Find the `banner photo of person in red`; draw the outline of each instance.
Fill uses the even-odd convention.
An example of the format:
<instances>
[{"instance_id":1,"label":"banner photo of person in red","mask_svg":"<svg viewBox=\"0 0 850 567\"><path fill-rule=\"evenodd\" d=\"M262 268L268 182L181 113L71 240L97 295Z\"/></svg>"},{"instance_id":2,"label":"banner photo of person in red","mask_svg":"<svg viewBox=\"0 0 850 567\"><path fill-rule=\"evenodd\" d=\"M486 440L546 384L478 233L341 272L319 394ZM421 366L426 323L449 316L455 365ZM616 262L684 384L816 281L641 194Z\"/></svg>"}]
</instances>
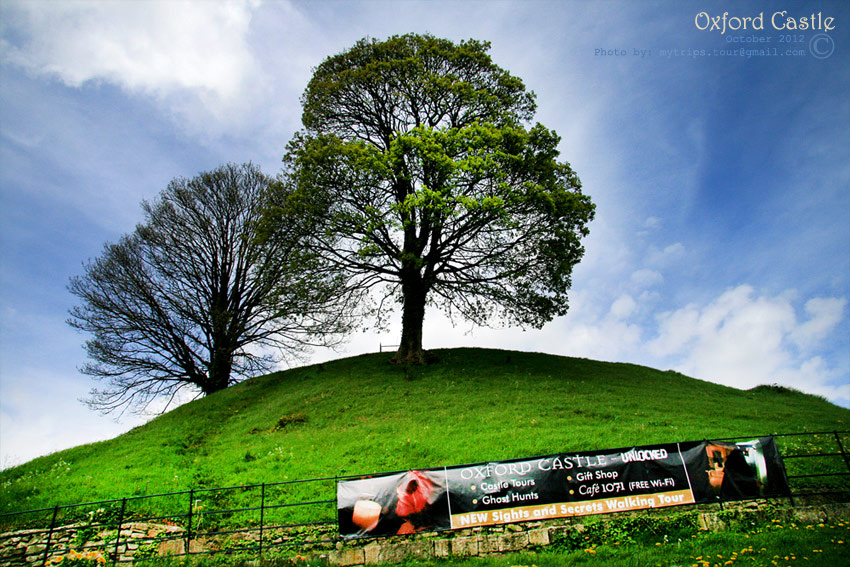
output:
<instances>
[{"instance_id":1,"label":"banner photo of person in red","mask_svg":"<svg viewBox=\"0 0 850 567\"><path fill-rule=\"evenodd\" d=\"M413 470L402 473L339 482L337 498L340 534L347 537L408 534L426 530L450 529L446 486L444 469L423 470Z\"/></svg>"}]
</instances>

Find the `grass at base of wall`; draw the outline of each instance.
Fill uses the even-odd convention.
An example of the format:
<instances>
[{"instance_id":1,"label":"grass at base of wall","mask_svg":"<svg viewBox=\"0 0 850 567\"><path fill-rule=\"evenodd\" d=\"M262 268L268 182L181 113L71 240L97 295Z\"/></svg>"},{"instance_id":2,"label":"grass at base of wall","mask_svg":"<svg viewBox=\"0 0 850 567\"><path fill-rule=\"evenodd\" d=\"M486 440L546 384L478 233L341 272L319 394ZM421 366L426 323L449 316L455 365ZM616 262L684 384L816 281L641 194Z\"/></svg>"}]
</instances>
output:
<instances>
[{"instance_id":1,"label":"grass at base of wall","mask_svg":"<svg viewBox=\"0 0 850 567\"><path fill-rule=\"evenodd\" d=\"M839 525L781 527L755 533L715 532L703 533L683 541L660 541L653 544L617 544L593 546L584 550L552 551L498 555L460 560L409 561L401 567L589 567L788 567L834 567L838 565L850 565L850 528L845 524Z\"/></svg>"},{"instance_id":2,"label":"grass at base of wall","mask_svg":"<svg viewBox=\"0 0 850 567\"><path fill-rule=\"evenodd\" d=\"M575 541L559 549L557 544L538 552L497 555L476 558L405 562L402 567L560 567L687 567L729 567L740 566L767 567L803 566L832 567L839 565L850 565L850 519L811 525L775 520L758 523L731 522L725 531L712 531L680 529L685 525L674 520L660 523L649 522L641 529L641 523L615 522L607 524L608 537L603 539L593 536L587 537L587 545L576 545ZM653 528L663 526L671 528L669 535ZM633 524L636 533L630 533L620 528ZM683 513L679 519L686 520L689 516Z\"/></svg>"},{"instance_id":3,"label":"grass at base of wall","mask_svg":"<svg viewBox=\"0 0 850 567\"><path fill-rule=\"evenodd\" d=\"M702 531L685 538L658 537L655 542L642 539L641 543L621 543L615 536L609 543L588 545L585 549L556 549L550 548L537 552L499 554L480 557L421 560L409 560L396 565L400 567L716 567L834 567L838 565L850 565L850 520L811 525L771 521L745 530L732 528L726 531L710 532ZM259 562L253 557L238 557L223 555L155 559L139 564L148 567L325 567L327 562L305 559L299 556L285 557Z\"/></svg>"}]
</instances>

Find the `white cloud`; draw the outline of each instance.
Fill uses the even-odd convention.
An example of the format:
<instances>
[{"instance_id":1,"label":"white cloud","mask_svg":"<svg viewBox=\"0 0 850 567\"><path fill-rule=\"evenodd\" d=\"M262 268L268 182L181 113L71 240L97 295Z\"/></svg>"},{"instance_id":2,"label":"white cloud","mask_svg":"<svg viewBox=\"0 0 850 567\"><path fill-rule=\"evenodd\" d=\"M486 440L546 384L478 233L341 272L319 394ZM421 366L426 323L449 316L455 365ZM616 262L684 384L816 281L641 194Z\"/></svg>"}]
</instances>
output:
<instances>
[{"instance_id":1,"label":"white cloud","mask_svg":"<svg viewBox=\"0 0 850 567\"><path fill-rule=\"evenodd\" d=\"M616 320L623 320L632 315L637 307L635 300L629 294L624 294L614 301L610 309L610 313Z\"/></svg>"},{"instance_id":2,"label":"white cloud","mask_svg":"<svg viewBox=\"0 0 850 567\"><path fill-rule=\"evenodd\" d=\"M791 294L783 294L777 297L757 296L751 286L743 285L727 291L706 305L691 304L675 311L658 316L658 335L646 344L651 353L687 375L744 389L761 384L775 383L834 398L847 397L843 392L846 386L833 383L840 375L821 358L808 356L798 352L795 346L804 343L811 347L834 330L843 318L844 298L818 298L808 301L805 308L810 317L808 321L800 323L790 299Z\"/></svg>"},{"instance_id":3,"label":"white cloud","mask_svg":"<svg viewBox=\"0 0 850 567\"><path fill-rule=\"evenodd\" d=\"M521 341L515 341L514 345L506 348L512 348L570 356L576 356L609 361L633 361L642 348L643 328L630 319L641 309L641 305L629 294L622 294L612 302L605 301L604 294L577 290L571 294L571 307L567 316L552 322L539 331L531 331L522 335ZM494 346L502 346L495 342Z\"/></svg>"},{"instance_id":4,"label":"white cloud","mask_svg":"<svg viewBox=\"0 0 850 567\"><path fill-rule=\"evenodd\" d=\"M630 278L633 283L644 288L660 285L664 279L661 273L657 271L649 269L639 269L631 274Z\"/></svg>"},{"instance_id":5,"label":"white cloud","mask_svg":"<svg viewBox=\"0 0 850 567\"><path fill-rule=\"evenodd\" d=\"M644 222L636 233L639 237L645 237L650 236L654 232L661 228L662 223L660 218L653 216L649 216Z\"/></svg>"},{"instance_id":6,"label":"white cloud","mask_svg":"<svg viewBox=\"0 0 850 567\"><path fill-rule=\"evenodd\" d=\"M669 245L662 249L652 246L647 255L646 263L652 266L664 267L681 258L685 255L685 246L681 243L679 242Z\"/></svg>"},{"instance_id":7,"label":"white cloud","mask_svg":"<svg viewBox=\"0 0 850 567\"><path fill-rule=\"evenodd\" d=\"M813 298L806 303L805 310L810 319L795 329L790 337L799 347L804 349L809 348L816 344L830 333L844 317L844 310L847 304L847 300L843 298Z\"/></svg>"},{"instance_id":8,"label":"white cloud","mask_svg":"<svg viewBox=\"0 0 850 567\"><path fill-rule=\"evenodd\" d=\"M628 359L640 345L642 332L641 327L635 324L631 324L613 317L607 317L598 321L585 323L579 322L563 326L559 335L559 354L563 354L601 360L615 361Z\"/></svg>"},{"instance_id":9,"label":"white cloud","mask_svg":"<svg viewBox=\"0 0 850 567\"><path fill-rule=\"evenodd\" d=\"M661 226L661 221L658 217L650 216L645 220L644 224L644 228L651 230L653 230Z\"/></svg>"},{"instance_id":10,"label":"white cloud","mask_svg":"<svg viewBox=\"0 0 850 567\"><path fill-rule=\"evenodd\" d=\"M220 120L242 116L245 99L260 90L264 79L248 42L252 13L260 5L255 0L221 2L161 1L142 2L92 1L15 2L4 7L2 58L35 74L54 77L70 87L79 87L90 82L106 82L114 84L129 92L147 95L167 104L171 111L193 120Z\"/></svg>"},{"instance_id":11,"label":"white cloud","mask_svg":"<svg viewBox=\"0 0 850 567\"><path fill-rule=\"evenodd\" d=\"M0 406L0 468L14 466L40 456L79 445L81 439L92 442L111 438L134 426L139 425L148 419L142 417L125 415L120 424L112 418L93 412L77 401L85 394L88 387L84 380L55 381L50 369L39 368L17 372L13 380L4 380L2 386L2 402ZM50 384L49 388L36 386ZM52 411L41 411L49 407Z\"/></svg>"}]
</instances>

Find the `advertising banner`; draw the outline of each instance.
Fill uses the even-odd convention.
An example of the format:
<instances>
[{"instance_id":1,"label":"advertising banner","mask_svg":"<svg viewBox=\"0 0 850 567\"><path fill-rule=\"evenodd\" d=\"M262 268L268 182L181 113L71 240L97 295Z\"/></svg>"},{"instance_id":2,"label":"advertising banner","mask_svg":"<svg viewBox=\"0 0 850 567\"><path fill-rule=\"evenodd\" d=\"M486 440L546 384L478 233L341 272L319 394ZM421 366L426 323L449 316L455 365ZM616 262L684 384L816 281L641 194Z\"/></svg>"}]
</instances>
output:
<instances>
[{"instance_id":1,"label":"advertising banner","mask_svg":"<svg viewBox=\"0 0 850 567\"><path fill-rule=\"evenodd\" d=\"M534 458L419 470L340 481L336 487L340 535L347 538L407 534L423 530L443 530L710 502L787 495L789 491L781 459L772 436L750 441L734 443L706 441L666 444L544 456Z\"/></svg>"}]
</instances>

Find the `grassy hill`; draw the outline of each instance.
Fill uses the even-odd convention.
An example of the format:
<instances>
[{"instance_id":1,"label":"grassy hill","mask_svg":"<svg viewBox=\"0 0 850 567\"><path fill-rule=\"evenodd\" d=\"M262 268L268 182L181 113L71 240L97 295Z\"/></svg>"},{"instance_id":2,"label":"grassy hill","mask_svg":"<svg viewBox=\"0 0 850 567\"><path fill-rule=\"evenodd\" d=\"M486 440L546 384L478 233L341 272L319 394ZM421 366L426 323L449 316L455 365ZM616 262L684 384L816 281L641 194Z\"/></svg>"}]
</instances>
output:
<instances>
[{"instance_id":1,"label":"grassy hill","mask_svg":"<svg viewBox=\"0 0 850 567\"><path fill-rule=\"evenodd\" d=\"M0 513L80 502L212 487L446 465L663 442L849 428L850 412L817 397L771 386L743 391L645 367L531 353L475 349L434 350L435 361L427 366L408 369L389 364L390 354L370 354L271 374L244 382L225 391L178 408L112 440L73 448L0 472Z\"/></svg>"}]
</instances>

